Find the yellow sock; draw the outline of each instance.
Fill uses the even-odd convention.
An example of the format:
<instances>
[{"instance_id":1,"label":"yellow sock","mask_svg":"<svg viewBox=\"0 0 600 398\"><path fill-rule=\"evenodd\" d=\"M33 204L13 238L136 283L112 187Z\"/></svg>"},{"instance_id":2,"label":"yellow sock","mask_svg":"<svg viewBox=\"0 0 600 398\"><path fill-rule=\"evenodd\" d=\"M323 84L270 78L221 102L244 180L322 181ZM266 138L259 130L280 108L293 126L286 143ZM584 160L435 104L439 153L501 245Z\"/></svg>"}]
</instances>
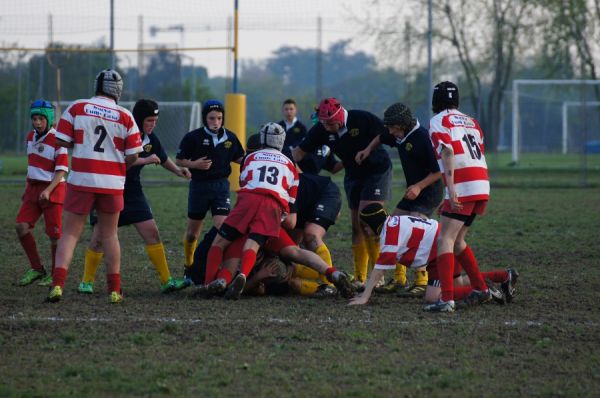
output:
<instances>
[{"instance_id":1,"label":"yellow sock","mask_svg":"<svg viewBox=\"0 0 600 398\"><path fill-rule=\"evenodd\" d=\"M365 281L367 276L368 262L369 258L365 240L364 240L359 243L352 245L352 249L354 264L354 269L355 277L358 281L363 282Z\"/></svg>"},{"instance_id":2,"label":"yellow sock","mask_svg":"<svg viewBox=\"0 0 600 398\"><path fill-rule=\"evenodd\" d=\"M407 267L401 263L397 263L394 276L394 280L399 283L403 285L407 285Z\"/></svg>"},{"instance_id":3,"label":"yellow sock","mask_svg":"<svg viewBox=\"0 0 600 398\"><path fill-rule=\"evenodd\" d=\"M328 267L332 267L333 265L330 252L328 248L324 242L323 244L318 247L315 249L315 253L326 263L327 263ZM325 275L320 275L319 277L322 282L326 283L330 283L327 279Z\"/></svg>"},{"instance_id":4,"label":"yellow sock","mask_svg":"<svg viewBox=\"0 0 600 398\"><path fill-rule=\"evenodd\" d=\"M305 296L309 296L315 293L320 285L321 284L312 280L302 279L301 282L300 291L300 295Z\"/></svg>"},{"instance_id":5,"label":"yellow sock","mask_svg":"<svg viewBox=\"0 0 600 398\"><path fill-rule=\"evenodd\" d=\"M170 272L166 258L164 247L162 242L151 245L146 245L145 249L150 259L159 275L162 284L166 283L170 277Z\"/></svg>"},{"instance_id":6,"label":"yellow sock","mask_svg":"<svg viewBox=\"0 0 600 398\"><path fill-rule=\"evenodd\" d=\"M369 259L369 270L372 270L376 262L379 255L380 245L380 240L379 236L368 236L365 240L367 247Z\"/></svg>"},{"instance_id":7,"label":"yellow sock","mask_svg":"<svg viewBox=\"0 0 600 398\"><path fill-rule=\"evenodd\" d=\"M426 286L428 281L428 273L425 269L425 271L418 271L418 269L415 273L415 280L414 284L417 285L422 286Z\"/></svg>"},{"instance_id":8,"label":"yellow sock","mask_svg":"<svg viewBox=\"0 0 600 398\"><path fill-rule=\"evenodd\" d=\"M296 264L294 272L294 276L304 279L319 279L320 275L318 272L313 269L300 264Z\"/></svg>"},{"instance_id":9,"label":"yellow sock","mask_svg":"<svg viewBox=\"0 0 600 398\"><path fill-rule=\"evenodd\" d=\"M184 251L184 257L185 265L186 267L190 267L193 263L194 254L198 241L197 239L193 241L189 242L185 236L183 241Z\"/></svg>"},{"instance_id":10,"label":"yellow sock","mask_svg":"<svg viewBox=\"0 0 600 398\"><path fill-rule=\"evenodd\" d=\"M85 253L84 268L84 274L82 282L86 282L87 283L95 281L95 276L98 268L103 258L103 252L97 252L92 250L88 248Z\"/></svg>"}]
</instances>

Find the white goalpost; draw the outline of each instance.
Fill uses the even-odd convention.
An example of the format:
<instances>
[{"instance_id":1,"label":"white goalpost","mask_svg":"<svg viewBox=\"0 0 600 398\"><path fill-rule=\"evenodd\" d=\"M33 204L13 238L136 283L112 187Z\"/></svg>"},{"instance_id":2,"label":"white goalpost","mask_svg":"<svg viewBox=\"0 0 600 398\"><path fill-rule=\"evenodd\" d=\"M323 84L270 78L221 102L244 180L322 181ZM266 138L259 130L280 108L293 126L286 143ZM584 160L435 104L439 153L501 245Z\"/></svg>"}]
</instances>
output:
<instances>
[{"instance_id":1,"label":"white goalpost","mask_svg":"<svg viewBox=\"0 0 600 398\"><path fill-rule=\"evenodd\" d=\"M521 146L520 119L519 96L519 88L525 86L541 85L578 86L589 86L600 85L600 80L582 80L552 79L548 80L544 79L515 79L513 82L513 97L512 104L513 108L512 123L512 161L515 163L519 161ZM562 154L567 152L567 132L568 107L571 106L596 106L600 105L599 101L564 101L562 111Z\"/></svg>"}]
</instances>

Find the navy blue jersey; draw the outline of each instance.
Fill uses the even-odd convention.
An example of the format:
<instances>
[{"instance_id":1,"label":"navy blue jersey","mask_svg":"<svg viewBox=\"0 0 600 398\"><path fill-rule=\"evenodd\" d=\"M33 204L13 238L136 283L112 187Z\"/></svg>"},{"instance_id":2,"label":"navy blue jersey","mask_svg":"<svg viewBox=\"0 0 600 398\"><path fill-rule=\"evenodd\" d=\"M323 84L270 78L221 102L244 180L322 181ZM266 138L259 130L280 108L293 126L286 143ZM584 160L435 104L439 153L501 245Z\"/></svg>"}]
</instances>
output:
<instances>
[{"instance_id":1,"label":"navy blue jersey","mask_svg":"<svg viewBox=\"0 0 600 398\"><path fill-rule=\"evenodd\" d=\"M397 148L405 177L407 186L412 185L422 180L431 173L435 173L440 171L428 130L421 126L410 132L402 139L396 138L386 130L380 136L381 143Z\"/></svg>"},{"instance_id":2,"label":"navy blue jersey","mask_svg":"<svg viewBox=\"0 0 600 398\"><path fill-rule=\"evenodd\" d=\"M244 156L244 150L241 144L233 132L224 128L220 129L220 134L216 134L208 133L203 126L186 134L180 143L176 158L179 159L187 159L193 161L203 157L206 157L212 160L212 166L207 170L202 170L190 168L191 175L193 180L211 180L223 178L227 178L231 173L231 167L230 163Z\"/></svg>"},{"instance_id":3,"label":"navy blue jersey","mask_svg":"<svg viewBox=\"0 0 600 398\"><path fill-rule=\"evenodd\" d=\"M282 147L282 153L292 160L291 150L299 144L303 140L306 135L307 131L305 125L298 120L288 129L286 129L286 124L284 120L282 120L277 123L280 125L286 130L286 135L283 148Z\"/></svg>"},{"instance_id":4,"label":"navy blue jersey","mask_svg":"<svg viewBox=\"0 0 600 398\"><path fill-rule=\"evenodd\" d=\"M346 171L346 176L360 179L368 177L373 174L382 173L391 167L391 161L387 152L380 146L374 149L370 155L359 166L355 161L356 153L366 148L374 138L385 130L383 123L378 117L369 112L358 110L349 110L344 132L333 133L327 132L321 123L314 125L308 132L305 138L298 146L305 152L312 152L322 145L327 145L341 160Z\"/></svg>"},{"instance_id":5,"label":"navy blue jersey","mask_svg":"<svg viewBox=\"0 0 600 398\"><path fill-rule=\"evenodd\" d=\"M332 172L338 161L333 153L328 146L323 146L312 152L307 154L298 164L303 173L318 175L322 169Z\"/></svg>"},{"instance_id":6,"label":"navy blue jersey","mask_svg":"<svg viewBox=\"0 0 600 398\"><path fill-rule=\"evenodd\" d=\"M142 144L143 151L137 155L141 158L146 158L154 154L159 157L161 164L165 163L169 157L162 146L160 141L156 134L153 133L149 135L143 133ZM133 166L128 169L126 173L125 187L123 188L126 190L134 188L141 188L140 172L145 165L139 165L137 166Z\"/></svg>"},{"instance_id":7,"label":"navy blue jersey","mask_svg":"<svg viewBox=\"0 0 600 398\"><path fill-rule=\"evenodd\" d=\"M306 214L312 214L315 207L320 199L322 192L324 192L330 184L335 184L329 177L303 173L299 173L299 186L295 204L289 208L292 213L298 213L299 215Z\"/></svg>"}]
</instances>

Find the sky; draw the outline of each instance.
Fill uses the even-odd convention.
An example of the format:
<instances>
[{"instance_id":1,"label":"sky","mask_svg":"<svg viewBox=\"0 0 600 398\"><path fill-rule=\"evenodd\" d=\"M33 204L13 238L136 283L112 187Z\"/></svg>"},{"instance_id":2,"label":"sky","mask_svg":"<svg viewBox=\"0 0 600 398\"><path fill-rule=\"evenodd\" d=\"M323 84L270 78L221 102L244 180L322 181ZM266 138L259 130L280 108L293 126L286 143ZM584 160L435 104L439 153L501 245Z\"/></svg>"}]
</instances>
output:
<instances>
[{"instance_id":1,"label":"sky","mask_svg":"<svg viewBox=\"0 0 600 398\"><path fill-rule=\"evenodd\" d=\"M349 49L373 53L368 41L359 38L360 27L352 17L372 11L369 1L330 0L326 1L308 0L239 0L239 59L243 62L250 60L263 60L271 55L273 51L282 46L295 46L303 48L317 48L317 18L322 18L322 48L326 49L331 44L339 40L354 39ZM202 47L230 47L234 44L228 31L233 17L234 0L211 1L203 0L114 0L115 9L115 49L136 49L142 42L144 47L168 46L181 48ZM4 4L0 16L0 41L3 46L14 45L29 48L44 48L51 39L64 43L90 45L104 42L107 46L110 41L110 0L55 0L51 1L19 0ZM231 74L232 55L230 50L185 52L184 63L206 66L211 77ZM118 53L125 66L136 66L137 55L132 52Z\"/></svg>"}]
</instances>

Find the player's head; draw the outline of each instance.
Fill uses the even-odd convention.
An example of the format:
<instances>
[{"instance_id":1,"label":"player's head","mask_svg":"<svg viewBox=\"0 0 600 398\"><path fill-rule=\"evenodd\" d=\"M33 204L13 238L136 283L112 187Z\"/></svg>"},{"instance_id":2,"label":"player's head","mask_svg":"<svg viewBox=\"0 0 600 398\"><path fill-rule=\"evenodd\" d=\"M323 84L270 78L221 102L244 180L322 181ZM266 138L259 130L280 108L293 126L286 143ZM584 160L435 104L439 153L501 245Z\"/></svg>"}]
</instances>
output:
<instances>
[{"instance_id":1,"label":"player's head","mask_svg":"<svg viewBox=\"0 0 600 398\"><path fill-rule=\"evenodd\" d=\"M249 153L255 152L261 148L261 145L260 134L252 134L248 139L246 145L246 152Z\"/></svg>"},{"instance_id":2,"label":"player's head","mask_svg":"<svg viewBox=\"0 0 600 398\"><path fill-rule=\"evenodd\" d=\"M383 121L384 124L394 136L402 138L414 128L416 124L416 120L412 114L411 110L405 105L401 103L394 103L385 110Z\"/></svg>"},{"instance_id":3,"label":"player's head","mask_svg":"<svg viewBox=\"0 0 600 398\"><path fill-rule=\"evenodd\" d=\"M217 132L223 126L224 122L224 111L225 113L224 105L220 101L213 99L205 101L202 108L202 120L204 127L205 127L214 132Z\"/></svg>"},{"instance_id":4,"label":"player's head","mask_svg":"<svg viewBox=\"0 0 600 398\"><path fill-rule=\"evenodd\" d=\"M458 108L459 104L459 94L458 87L453 83L449 81L445 81L436 85L433 90L432 101L432 111L436 114L444 110L449 109L453 109Z\"/></svg>"},{"instance_id":5,"label":"player's head","mask_svg":"<svg viewBox=\"0 0 600 398\"><path fill-rule=\"evenodd\" d=\"M135 121L142 134L150 134L154 129L156 125L158 118L159 112L159 108L158 104L154 101L150 99L139 99L135 104L132 112Z\"/></svg>"},{"instance_id":6,"label":"player's head","mask_svg":"<svg viewBox=\"0 0 600 398\"><path fill-rule=\"evenodd\" d=\"M119 73L112 69L105 69L98 73L95 80L95 95L101 95L113 98L117 103L121 96L123 88L123 81Z\"/></svg>"},{"instance_id":7,"label":"player's head","mask_svg":"<svg viewBox=\"0 0 600 398\"><path fill-rule=\"evenodd\" d=\"M336 132L344 125L345 119L345 114L344 109L341 104L337 99L332 97L324 99L319 104L317 113L319 121L324 126L326 131L331 132Z\"/></svg>"},{"instance_id":8,"label":"player's head","mask_svg":"<svg viewBox=\"0 0 600 398\"><path fill-rule=\"evenodd\" d=\"M30 106L30 115L32 119L32 123L34 128L39 132L44 133L49 130L54 122L55 113L54 112L54 108L52 104L45 100L41 99L33 102ZM34 116L41 116L41 118L37 117ZM45 126L44 123L44 118L45 120Z\"/></svg>"},{"instance_id":9,"label":"player's head","mask_svg":"<svg viewBox=\"0 0 600 398\"><path fill-rule=\"evenodd\" d=\"M378 203L371 203L363 208L360 212L359 216L361 221L371 229L376 235L380 235L383 226L388 215L382 205Z\"/></svg>"},{"instance_id":10,"label":"player's head","mask_svg":"<svg viewBox=\"0 0 600 398\"><path fill-rule=\"evenodd\" d=\"M282 109L283 115L286 120L291 121L297 116L297 104L295 100L290 98L289 98L284 101L282 105Z\"/></svg>"},{"instance_id":11,"label":"player's head","mask_svg":"<svg viewBox=\"0 0 600 398\"><path fill-rule=\"evenodd\" d=\"M273 122L269 122L261 127L259 134L260 136L260 143L262 147L267 147L279 150L280 151L282 150L284 143L286 134L284 129L278 124Z\"/></svg>"}]
</instances>

